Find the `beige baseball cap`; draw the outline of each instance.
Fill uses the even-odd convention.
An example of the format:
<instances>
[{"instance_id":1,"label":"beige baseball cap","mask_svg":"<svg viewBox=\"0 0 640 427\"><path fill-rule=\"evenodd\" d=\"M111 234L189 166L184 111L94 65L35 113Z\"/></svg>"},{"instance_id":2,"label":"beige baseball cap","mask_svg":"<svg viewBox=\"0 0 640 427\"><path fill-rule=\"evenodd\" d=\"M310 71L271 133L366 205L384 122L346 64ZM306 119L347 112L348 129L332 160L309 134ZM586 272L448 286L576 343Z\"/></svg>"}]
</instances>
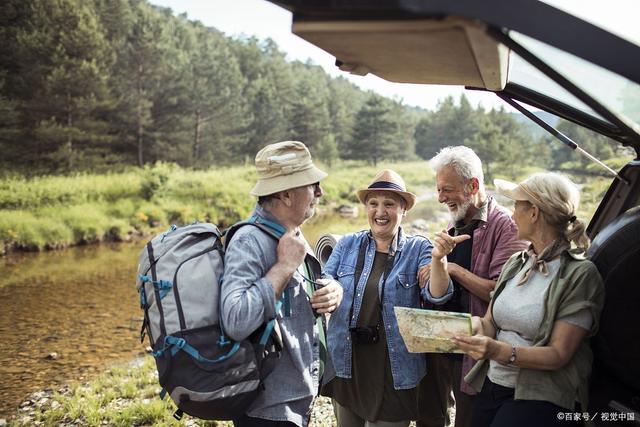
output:
<instances>
[{"instance_id":1,"label":"beige baseball cap","mask_svg":"<svg viewBox=\"0 0 640 427\"><path fill-rule=\"evenodd\" d=\"M529 201L542 209L543 204L532 189L528 188L526 180L518 184L500 179L494 179L494 184L498 193L502 194L502 195L515 201Z\"/></svg>"},{"instance_id":2,"label":"beige baseball cap","mask_svg":"<svg viewBox=\"0 0 640 427\"><path fill-rule=\"evenodd\" d=\"M269 195L285 190L312 184L318 182L326 177L328 174L314 166L309 150L301 141L285 141L267 145L256 154L255 163L258 179L250 194L257 197Z\"/></svg>"}]
</instances>

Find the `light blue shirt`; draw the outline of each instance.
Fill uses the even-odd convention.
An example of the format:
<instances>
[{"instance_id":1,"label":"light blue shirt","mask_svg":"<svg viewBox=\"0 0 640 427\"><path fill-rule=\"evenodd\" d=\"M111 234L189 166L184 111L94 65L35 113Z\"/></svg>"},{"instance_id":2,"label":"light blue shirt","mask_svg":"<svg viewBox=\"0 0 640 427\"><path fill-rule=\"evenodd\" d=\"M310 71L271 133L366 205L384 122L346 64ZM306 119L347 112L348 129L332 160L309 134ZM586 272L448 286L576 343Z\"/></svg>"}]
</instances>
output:
<instances>
[{"instance_id":1,"label":"light blue shirt","mask_svg":"<svg viewBox=\"0 0 640 427\"><path fill-rule=\"evenodd\" d=\"M279 312L275 312L276 299L273 285L264 277L277 261L277 241L255 226L248 225L237 229L226 250L224 279L221 289L221 317L226 333L235 340L240 340L248 336L265 322L276 316L284 347L281 354L274 364L274 369L263 381L264 388L247 412L248 416L278 421L288 421L303 427L308 424L310 411L319 387L319 335L313 311L309 302L302 277L299 272L295 272L287 287L288 300ZM276 220L258 205L254 213L272 221ZM325 378L333 377L333 367L328 359L325 363Z\"/></svg>"},{"instance_id":2,"label":"light blue shirt","mask_svg":"<svg viewBox=\"0 0 640 427\"><path fill-rule=\"evenodd\" d=\"M383 318L395 390L415 388L426 372L424 353L409 353L400 334L393 306L420 308L422 299L440 305L449 300L453 293L453 285L450 279L446 294L439 298L435 298L429 293L427 285L421 290L418 284L417 272L419 268L431 262L432 243L422 236L406 236L400 228L396 239L390 248L391 254L395 253L394 264L388 276L378 284L379 296L384 285ZM341 304L331 316L328 327L328 348L336 371L336 375L343 378L351 378L352 346L349 328L355 326L361 307L365 286L372 268L375 256L376 246L368 230L345 236L338 242L324 268L325 275L337 280L342 285L344 292ZM363 239L368 239L363 269L358 284L354 287L354 279L359 249ZM349 321L349 314L353 300L353 318Z\"/></svg>"}]
</instances>

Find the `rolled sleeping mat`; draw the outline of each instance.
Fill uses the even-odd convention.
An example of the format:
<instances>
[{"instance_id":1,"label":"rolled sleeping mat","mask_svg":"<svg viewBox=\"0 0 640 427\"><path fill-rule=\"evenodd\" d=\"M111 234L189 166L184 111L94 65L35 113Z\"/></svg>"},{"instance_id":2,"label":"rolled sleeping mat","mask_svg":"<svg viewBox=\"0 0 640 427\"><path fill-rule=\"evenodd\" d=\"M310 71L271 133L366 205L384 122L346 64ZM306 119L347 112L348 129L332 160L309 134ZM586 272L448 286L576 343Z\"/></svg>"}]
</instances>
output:
<instances>
[{"instance_id":1,"label":"rolled sleeping mat","mask_svg":"<svg viewBox=\"0 0 640 427\"><path fill-rule=\"evenodd\" d=\"M338 242L343 236L335 234L323 234L318 240L315 247L315 251L316 257L320 262L322 267L326 264L334 248Z\"/></svg>"}]
</instances>

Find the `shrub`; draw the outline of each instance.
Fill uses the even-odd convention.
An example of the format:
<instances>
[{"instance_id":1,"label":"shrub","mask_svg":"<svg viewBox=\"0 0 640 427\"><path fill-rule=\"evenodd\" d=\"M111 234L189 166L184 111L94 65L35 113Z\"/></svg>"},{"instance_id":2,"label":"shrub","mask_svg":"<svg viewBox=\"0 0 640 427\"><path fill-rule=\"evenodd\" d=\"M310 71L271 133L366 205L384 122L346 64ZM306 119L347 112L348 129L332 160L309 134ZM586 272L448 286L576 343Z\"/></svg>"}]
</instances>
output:
<instances>
[{"instance_id":1,"label":"shrub","mask_svg":"<svg viewBox=\"0 0 640 427\"><path fill-rule=\"evenodd\" d=\"M41 233L38 225L38 221L31 213L22 211L11 212L12 215L5 211L0 213L0 238L5 248L10 248L14 247L26 250L39 250L44 248L46 242Z\"/></svg>"},{"instance_id":2,"label":"shrub","mask_svg":"<svg viewBox=\"0 0 640 427\"><path fill-rule=\"evenodd\" d=\"M164 199L160 200L157 200L157 204L165 211L167 220L169 224L183 225L194 222L197 219L194 213L194 210L192 206L176 200L170 199Z\"/></svg>"},{"instance_id":3,"label":"shrub","mask_svg":"<svg viewBox=\"0 0 640 427\"><path fill-rule=\"evenodd\" d=\"M136 221L143 223L148 226L156 227L157 226L162 226L167 224L167 218L165 212L159 203L145 203L139 207L136 213Z\"/></svg>"},{"instance_id":4,"label":"shrub","mask_svg":"<svg viewBox=\"0 0 640 427\"><path fill-rule=\"evenodd\" d=\"M86 243L99 241L103 239L109 227L109 223L108 219L101 209L95 205L89 204L84 204L70 207L63 210L56 215L50 215L50 217L58 217L72 230L75 242Z\"/></svg>"},{"instance_id":5,"label":"shrub","mask_svg":"<svg viewBox=\"0 0 640 427\"><path fill-rule=\"evenodd\" d=\"M118 241L122 241L132 228L128 221L121 219L111 218L107 218L107 225L105 237L109 240Z\"/></svg>"},{"instance_id":6,"label":"shrub","mask_svg":"<svg viewBox=\"0 0 640 427\"><path fill-rule=\"evenodd\" d=\"M166 186L172 173L174 173L177 168L176 166L168 163L159 162L151 167L147 165L144 169L142 175L142 180L140 188L140 194L144 200L150 200L155 196L164 194L166 191Z\"/></svg>"},{"instance_id":7,"label":"shrub","mask_svg":"<svg viewBox=\"0 0 640 427\"><path fill-rule=\"evenodd\" d=\"M132 199L126 198L128 199L123 199L117 200L107 206L106 211L107 215L118 218L121 218L129 221L133 220L137 210L136 207L136 203Z\"/></svg>"}]
</instances>

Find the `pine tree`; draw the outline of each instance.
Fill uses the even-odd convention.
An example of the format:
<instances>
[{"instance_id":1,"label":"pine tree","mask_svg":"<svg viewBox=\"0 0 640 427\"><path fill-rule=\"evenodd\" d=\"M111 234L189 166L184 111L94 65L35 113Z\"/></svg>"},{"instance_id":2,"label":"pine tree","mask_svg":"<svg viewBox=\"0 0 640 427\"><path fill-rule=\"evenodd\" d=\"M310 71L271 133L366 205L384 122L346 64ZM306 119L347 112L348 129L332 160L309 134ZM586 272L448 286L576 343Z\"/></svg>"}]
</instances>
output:
<instances>
[{"instance_id":1,"label":"pine tree","mask_svg":"<svg viewBox=\"0 0 640 427\"><path fill-rule=\"evenodd\" d=\"M392 107L389 101L378 95L372 94L364 105L357 113L353 134L353 139L350 145L350 150L349 157L357 159L365 159L371 164L376 166L379 161L390 158L393 154L395 149L395 138L397 134L397 129L398 123L394 121L391 115Z\"/></svg>"},{"instance_id":2,"label":"pine tree","mask_svg":"<svg viewBox=\"0 0 640 427\"><path fill-rule=\"evenodd\" d=\"M17 52L15 56L19 80L24 91L20 94L31 119L31 126L39 152L53 161L53 167L72 170L81 150L108 139L104 122L95 113L101 109L108 94L106 57L107 45L90 4L72 0L53 0L49 2L36 2L31 5L27 22L16 36Z\"/></svg>"},{"instance_id":3,"label":"pine tree","mask_svg":"<svg viewBox=\"0 0 640 427\"><path fill-rule=\"evenodd\" d=\"M229 161L236 156L235 151L246 141L251 115L242 93L245 82L236 59L221 36L203 28L196 28L196 45L190 63L187 79L190 83L187 91L190 101L190 107L186 110L190 113L193 132L191 147L192 161L193 166L207 166L213 162Z\"/></svg>"},{"instance_id":4,"label":"pine tree","mask_svg":"<svg viewBox=\"0 0 640 427\"><path fill-rule=\"evenodd\" d=\"M0 75L0 149L3 154L0 166L5 170L14 162L18 161L21 156L21 145L15 143L21 136L21 132L19 116L17 109L17 102L8 99L4 94L5 80L3 71Z\"/></svg>"},{"instance_id":5,"label":"pine tree","mask_svg":"<svg viewBox=\"0 0 640 427\"><path fill-rule=\"evenodd\" d=\"M242 97L248 104L250 111L246 118L250 121L247 125L248 132L244 143L236 146L234 152L235 158L253 161L255 154L267 144L292 138L290 118L293 110L292 104L295 97L293 72L290 64L286 62L284 53L278 50L276 44L270 39L260 42L254 38L236 40L231 42L232 54L236 59L241 72L244 78Z\"/></svg>"},{"instance_id":6,"label":"pine tree","mask_svg":"<svg viewBox=\"0 0 640 427\"><path fill-rule=\"evenodd\" d=\"M165 55L169 42L168 29L162 15L142 2L134 1L132 5L132 13L133 17L130 29L127 33L127 39L118 58L116 69L117 75L115 89L119 98L119 120L122 138L128 143L135 155L138 165L142 167L148 161L147 156L151 157L153 138L154 123L152 110L158 97L158 92L162 94L163 79L167 74L167 63L170 59Z\"/></svg>"},{"instance_id":7,"label":"pine tree","mask_svg":"<svg viewBox=\"0 0 640 427\"><path fill-rule=\"evenodd\" d=\"M343 77L340 77L329 81L329 94L328 105L330 117L330 123L337 151L339 157L347 157L349 144L352 138L352 133L357 113L366 101L365 93L358 88Z\"/></svg>"},{"instance_id":8,"label":"pine tree","mask_svg":"<svg viewBox=\"0 0 640 427\"><path fill-rule=\"evenodd\" d=\"M311 67L298 63L295 64L297 81L295 90L296 96L292 102L293 110L290 120L293 139L299 140L305 143L313 153L315 147L323 143L324 139L328 137L331 129L328 102L328 88L322 71L317 67Z\"/></svg>"}]
</instances>

